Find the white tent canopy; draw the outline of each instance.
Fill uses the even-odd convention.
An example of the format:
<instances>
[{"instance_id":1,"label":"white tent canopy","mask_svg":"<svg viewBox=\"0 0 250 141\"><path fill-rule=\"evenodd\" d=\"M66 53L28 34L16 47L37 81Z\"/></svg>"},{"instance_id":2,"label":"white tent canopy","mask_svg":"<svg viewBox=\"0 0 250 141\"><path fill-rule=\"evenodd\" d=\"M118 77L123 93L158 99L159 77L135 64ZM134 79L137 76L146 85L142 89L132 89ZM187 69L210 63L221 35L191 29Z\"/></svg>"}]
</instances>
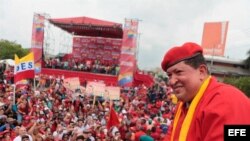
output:
<instances>
[{"instance_id":1,"label":"white tent canopy","mask_svg":"<svg viewBox=\"0 0 250 141\"><path fill-rule=\"evenodd\" d=\"M14 66L15 65L15 61L11 59L3 59L5 60L0 60L0 63L4 63L10 65L10 66Z\"/></svg>"}]
</instances>

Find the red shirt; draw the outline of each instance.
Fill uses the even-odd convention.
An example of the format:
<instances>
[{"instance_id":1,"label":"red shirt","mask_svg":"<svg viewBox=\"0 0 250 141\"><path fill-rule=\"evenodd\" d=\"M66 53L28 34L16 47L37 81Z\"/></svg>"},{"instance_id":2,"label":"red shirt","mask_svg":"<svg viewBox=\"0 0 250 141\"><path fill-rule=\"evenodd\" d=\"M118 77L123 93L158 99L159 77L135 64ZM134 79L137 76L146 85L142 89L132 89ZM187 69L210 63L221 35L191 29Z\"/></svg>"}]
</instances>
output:
<instances>
[{"instance_id":1,"label":"red shirt","mask_svg":"<svg viewBox=\"0 0 250 141\"><path fill-rule=\"evenodd\" d=\"M232 86L217 82L215 78L212 78L209 83L208 87L199 102L195 110L193 118L187 136L186 141L224 141L224 125L229 124L250 124L250 100L240 91ZM180 117L174 137L174 140L178 140L179 136L180 129L184 118L185 118L186 114L182 110ZM164 139L164 141L169 141L172 130L172 126L171 126L168 133Z\"/></svg>"},{"instance_id":2,"label":"red shirt","mask_svg":"<svg viewBox=\"0 0 250 141\"><path fill-rule=\"evenodd\" d=\"M143 135L146 135L146 133L142 131L137 131L135 134L135 141L140 141L140 137Z\"/></svg>"},{"instance_id":3,"label":"red shirt","mask_svg":"<svg viewBox=\"0 0 250 141\"><path fill-rule=\"evenodd\" d=\"M160 139L160 133L154 132L155 133L151 133L151 135L150 135L153 139L157 141L158 140Z\"/></svg>"}]
</instances>

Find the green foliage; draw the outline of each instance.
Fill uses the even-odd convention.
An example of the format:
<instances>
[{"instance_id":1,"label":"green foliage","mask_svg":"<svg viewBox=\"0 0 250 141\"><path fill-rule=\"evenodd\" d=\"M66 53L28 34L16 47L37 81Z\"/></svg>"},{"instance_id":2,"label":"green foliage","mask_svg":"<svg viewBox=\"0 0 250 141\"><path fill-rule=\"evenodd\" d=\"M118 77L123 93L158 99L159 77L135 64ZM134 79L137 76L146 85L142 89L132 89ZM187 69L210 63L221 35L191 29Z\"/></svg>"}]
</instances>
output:
<instances>
[{"instance_id":1,"label":"green foliage","mask_svg":"<svg viewBox=\"0 0 250 141\"><path fill-rule=\"evenodd\" d=\"M0 39L0 60L5 59L14 59L14 54L17 54L19 58L20 58L28 54L29 53L29 49L26 49L22 48L22 46L21 45L16 43L16 42Z\"/></svg>"},{"instance_id":2,"label":"green foliage","mask_svg":"<svg viewBox=\"0 0 250 141\"><path fill-rule=\"evenodd\" d=\"M224 79L224 83L230 84L238 88L243 92L249 97L250 97L250 77L238 77L240 78L233 77L229 77Z\"/></svg>"}]
</instances>

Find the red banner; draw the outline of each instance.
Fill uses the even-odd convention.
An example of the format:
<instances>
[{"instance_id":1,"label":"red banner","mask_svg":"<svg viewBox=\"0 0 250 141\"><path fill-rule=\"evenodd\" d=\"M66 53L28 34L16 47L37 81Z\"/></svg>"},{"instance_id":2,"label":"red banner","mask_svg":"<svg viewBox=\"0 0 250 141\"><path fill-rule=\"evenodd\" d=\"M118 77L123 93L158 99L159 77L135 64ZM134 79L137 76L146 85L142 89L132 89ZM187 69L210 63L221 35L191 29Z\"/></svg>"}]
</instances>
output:
<instances>
[{"instance_id":1,"label":"red banner","mask_svg":"<svg viewBox=\"0 0 250 141\"><path fill-rule=\"evenodd\" d=\"M73 38L73 54L72 52L73 57L83 61L83 60L87 61L88 60L98 60L106 62L109 62L109 64L119 64L119 61L121 49L122 40L121 39L117 39L98 37L88 37L86 36L80 37L77 36Z\"/></svg>"},{"instance_id":2,"label":"red banner","mask_svg":"<svg viewBox=\"0 0 250 141\"><path fill-rule=\"evenodd\" d=\"M120 86L132 86L133 82L133 76L136 66L136 48L138 29L138 20L126 19L125 22L123 37L122 47L121 51L120 64L120 72L118 78L118 82Z\"/></svg>"},{"instance_id":3,"label":"red banner","mask_svg":"<svg viewBox=\"0 0 250 141\"><path fill-rule=\"evenodd\" d=\"M225 48L226 39L228 27L228 22L210 22L204 24L203 34L202 43L203 50L205 55L220 56L224 56L224 52Z\"/></svg>"},{"instance_id":4,"label":"red banner","mask_svg":"<svg viewBox=\"0 0 250 141\"><path fill-rule=\"evenodd\" d=\"M31 50L34 54L35 71L36 74L40 73L41 71L42 53L43 49L44 33L44 25L45 17L42 15L38 14L34 14L33 20L32 35L32 39Z\"/></svg>"}]
</instances>

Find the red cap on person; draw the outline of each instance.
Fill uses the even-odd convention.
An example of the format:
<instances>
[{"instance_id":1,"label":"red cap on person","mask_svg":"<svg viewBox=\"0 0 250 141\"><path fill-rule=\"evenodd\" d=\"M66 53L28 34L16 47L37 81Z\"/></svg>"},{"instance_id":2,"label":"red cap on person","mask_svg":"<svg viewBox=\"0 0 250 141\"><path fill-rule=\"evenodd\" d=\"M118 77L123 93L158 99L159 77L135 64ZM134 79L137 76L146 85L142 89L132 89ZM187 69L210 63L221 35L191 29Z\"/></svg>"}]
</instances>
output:
<instances>
[{"instance_id":1,"label":"red cap on person","mask_svg":"<svg viewBox=\"0 0 250 141\"><path fill-rule=\"evenodd\" d=\"M170 114L163 114L162 117L166 119L166 118L170 118Z\"/></svg>"},{"instance_id":2,"label":"red cap on person","mask_svg":"<svg viewBox=\"0 0 250 141\"><path fill-rule=\"evenodd\" d=\"M162 69L165 71L170 67L180 62L191 58L194 57L199 54L202 54L203 50L202 50L201 46L195 43L189 42L186 43L181 46L178 46L174 47L169 50L168 50L163 59L161 65Z\"/></svg>"},{"instance_id":3,"label":"red cap on person","mask_svg":"<svg viewBox=\"0 0 250 141\"><path fill-rule=\"evenodd\" d=\"M25 116L24 117L25 120L29 120L35 118L32 116L27 115Z\"/></svg>"}]
</instances>

